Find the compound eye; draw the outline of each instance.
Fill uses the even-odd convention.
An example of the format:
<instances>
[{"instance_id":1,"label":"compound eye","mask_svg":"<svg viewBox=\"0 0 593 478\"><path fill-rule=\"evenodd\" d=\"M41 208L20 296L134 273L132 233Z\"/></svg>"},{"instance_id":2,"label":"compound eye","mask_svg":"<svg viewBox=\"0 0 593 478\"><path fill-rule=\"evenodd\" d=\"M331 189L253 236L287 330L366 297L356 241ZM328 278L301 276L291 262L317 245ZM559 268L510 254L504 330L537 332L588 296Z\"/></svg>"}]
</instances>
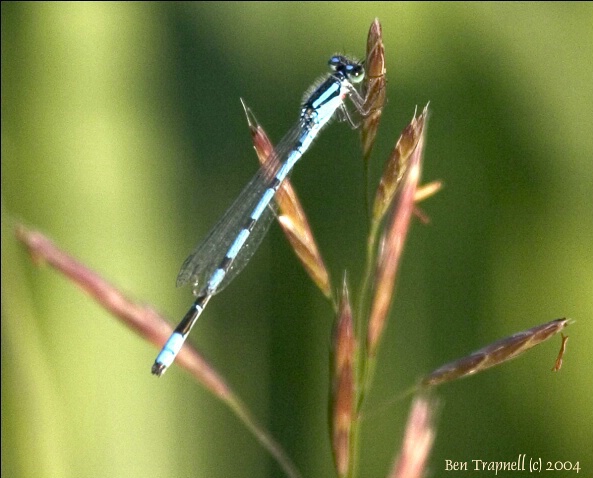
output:
<instances>
[{"instance_id":1,"label":"compound eye","mask_svg":"<svg viewBox=\"0 0 593 478\"><path fill-rule=\"evenodd\" d=\"M330 58L328 63L330 67L333 71L337 71L344 67L345 62L344 58L340 55L335 55Z\"/></svg>"},{"instance_id":2,"label":"compound eye","mask_svg":"<svg viewBox=\"0 0 593 478\"><path fill-rule=\"evenodd\" d=\"M348 65L346 69L346 73L349 80L353 83L358 83L363 80L364 76L364 69L362 65L355 64L357 65Z\"/></svg>"}]
</instances>

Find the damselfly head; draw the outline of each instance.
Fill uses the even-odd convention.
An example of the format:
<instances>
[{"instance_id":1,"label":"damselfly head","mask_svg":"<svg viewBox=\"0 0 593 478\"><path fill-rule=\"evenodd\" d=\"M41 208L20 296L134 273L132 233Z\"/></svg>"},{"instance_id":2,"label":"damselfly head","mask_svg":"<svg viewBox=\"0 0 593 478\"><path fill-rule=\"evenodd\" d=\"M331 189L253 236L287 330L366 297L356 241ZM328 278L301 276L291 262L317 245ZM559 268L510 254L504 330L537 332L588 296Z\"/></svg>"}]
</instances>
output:
<instances>
[{"instance_id":1,"label":"damselfly head","mask_svg":"<svg viewBox=\"0 0 593 478\"><path fill-rule=\"evenodd\" d=\"M359 83L364 77L364 66L357 61L342 55L335 55L330 58L328 63L331 69L334 71L343 73L347 78L347 79L353 83Z\"/></svg>"}]
</instances>

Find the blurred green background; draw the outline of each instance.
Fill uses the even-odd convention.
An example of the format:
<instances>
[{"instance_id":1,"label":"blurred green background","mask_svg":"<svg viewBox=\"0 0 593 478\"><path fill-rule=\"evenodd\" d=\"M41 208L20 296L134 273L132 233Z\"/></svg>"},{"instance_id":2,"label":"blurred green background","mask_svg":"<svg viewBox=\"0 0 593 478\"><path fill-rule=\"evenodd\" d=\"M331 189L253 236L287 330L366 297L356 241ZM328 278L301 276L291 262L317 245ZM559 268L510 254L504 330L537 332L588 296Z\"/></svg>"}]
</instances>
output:
<instances>
[{"instance_id":1,"label":"blurred green background","mask_svg":"<svg viewBox=\"0 0 593 478\"><path fill-rule=\"evenodd\" d=\"M374 154L374 178L416 106L431 105L423 180L442 179L446 188L422 206L432 224L415 223L407 243L390 324L383 342L369 411L405 389L424 373L497 339L564 315L574 319L562 372L550 372L560 343L559 336L513 362L439 389L438 435L429 465L435 476L444 476L444 459L513 461L521 453L544 460L581 462L581 476L593 475L593 327L593 8L591 3L484 4L312 3L2 3L2 477L218 477L283 476L279 468L227 408L176 366L159 381L148 373L157 350L137 337L51 268L35 268L11 231L17 220L41 229L63 247L136 299L153 305L176 323L192 301L190 289L175 289L175 278L182 260L226 208L257 168L239 98L244 98L273 139L278 140L297 118L300 96L316 77L326 72L327 57L338 50L363 56L369 24L377 16L383 24L388 74L388 101ZM212 302L190 337L296 461L305 476L333 476L327 428L328 355L333 311L307 277L276 224L258 252L240 277ZM359 138L342 124L328 128L292 175L336 285L345 269L353 285L358 285L363 261L365 232ZM385 476L399 445L409 403L407 399L365 424L361 464L364 477ZM516 471L502 476L529 476Z\"/></svg>"}]
</instances>

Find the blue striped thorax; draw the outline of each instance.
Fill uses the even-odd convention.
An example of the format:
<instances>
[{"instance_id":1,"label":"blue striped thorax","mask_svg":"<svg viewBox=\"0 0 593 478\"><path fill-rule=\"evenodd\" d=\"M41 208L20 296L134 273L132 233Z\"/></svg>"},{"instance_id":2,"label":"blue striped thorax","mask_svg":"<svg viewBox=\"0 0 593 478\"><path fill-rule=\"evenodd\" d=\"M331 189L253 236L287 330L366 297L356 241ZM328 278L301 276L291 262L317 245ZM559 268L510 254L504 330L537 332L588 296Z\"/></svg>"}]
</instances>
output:
<instances>
[{"instance_id":1,"label":"blue striped thorax","mask_svg":"<svg viewBox=\"0 0 593 478\"><path fill-rule=\"evenodd\" d=\"M307 99L302 106L301 115L301 120L310 127L311 122L315 124L320 128L328 122L335 113L337 109L341 107L345 98L353 89L352 85L360 82L364 77L364 69L363 65L344 56L340 55L335 55L328 61L330 68L335 71L311 92L307 95Z\"/></svg>"}]
</instances>

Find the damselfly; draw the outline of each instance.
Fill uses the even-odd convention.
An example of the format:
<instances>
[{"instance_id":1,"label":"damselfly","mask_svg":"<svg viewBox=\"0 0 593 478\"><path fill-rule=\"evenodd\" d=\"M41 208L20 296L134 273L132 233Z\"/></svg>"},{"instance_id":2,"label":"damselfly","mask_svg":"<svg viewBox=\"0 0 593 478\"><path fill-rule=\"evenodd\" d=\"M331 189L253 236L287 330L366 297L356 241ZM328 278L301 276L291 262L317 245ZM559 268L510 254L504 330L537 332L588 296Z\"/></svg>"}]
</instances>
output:
<instances>
[{"instance_id":1,"label":"damselfly","mask_svg":"<svg viewBox=\"0 0 593 478\"><path fill-rule=\"evenodd\" d=\"M306 96L301 109L299 120L277 145L267 162L245 187L236 200L203 240L188 257L183 264L177 278L178 287L191 281L194 287L195 301L164 346L152 366L152 373L161 376L173 362L191 329L213 295L221 291L243 268L261 242L274 215L273 199L281 184L297 162L310 146L321 130L335 114L352 123L344 102L348 96L358 112L364 115L364 100L354 86L364 78L364 68L362 64L341 55L334 55L328 60L332 72L319 84L315 84Z\"/></svg>"}]
</instances>

